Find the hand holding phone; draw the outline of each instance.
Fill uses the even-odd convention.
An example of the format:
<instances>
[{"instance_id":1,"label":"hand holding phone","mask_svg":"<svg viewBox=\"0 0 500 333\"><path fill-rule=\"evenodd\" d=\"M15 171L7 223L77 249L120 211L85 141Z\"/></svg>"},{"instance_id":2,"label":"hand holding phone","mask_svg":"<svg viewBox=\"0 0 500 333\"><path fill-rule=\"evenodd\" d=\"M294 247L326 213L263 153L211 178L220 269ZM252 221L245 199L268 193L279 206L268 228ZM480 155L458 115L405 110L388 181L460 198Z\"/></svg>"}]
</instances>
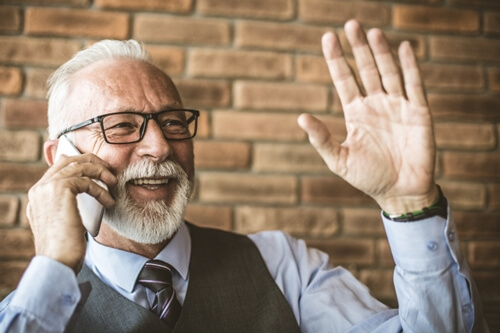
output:
<instances>
[{"instance_id":1,"label":"hand holding phone","mask_svg":"<svg viewBox=\"0 0 500 333\"><path fill-rule=\"evenodd\" d=\"M104 207L92 196L86 193L81 193L77 195L77 204L83 224L87 231L94 237L98 234L104 212ZM74 156L82 154L78 150L69 140L66 136L62 136L59 140L55 159L56 163L62 154L69 156ZM93 179L96 183L107 190L109 189L103 182Z\"/></svg>"}]
</instances>

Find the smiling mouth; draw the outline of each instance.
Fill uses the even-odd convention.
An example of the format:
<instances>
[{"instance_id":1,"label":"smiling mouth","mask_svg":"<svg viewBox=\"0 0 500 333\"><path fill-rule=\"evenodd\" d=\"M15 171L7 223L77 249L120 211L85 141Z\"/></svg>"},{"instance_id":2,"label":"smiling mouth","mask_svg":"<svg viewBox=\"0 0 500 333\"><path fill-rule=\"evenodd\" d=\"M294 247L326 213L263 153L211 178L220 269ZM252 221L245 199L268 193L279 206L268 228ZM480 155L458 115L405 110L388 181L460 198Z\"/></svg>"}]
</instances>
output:
<instances>
[{"instance_id":1,"label":"smiling mouth","mask_svg":"<svg viewBox=\"0 0 500 333\"><path fill-rule=\"evenodd\" d=\"M143 187L147 189L152 190L158 189L169 184L173 179L169 178L159 178L155 179L145 178L141 178L137 179L133 179L129 181L129 184Z\"/></svg>"},{"instance_id":2,"label":"smiling mouth","mask_svg":"<svg viewBox=\"0 0 500 333\"><path fill-rule=\"evenodd\" d=\"M160 179L135 179L131 180L131 183L134 185L165 185L169 183L170 179L168 178L162 178Z\"/></svg>"}]
</instances>

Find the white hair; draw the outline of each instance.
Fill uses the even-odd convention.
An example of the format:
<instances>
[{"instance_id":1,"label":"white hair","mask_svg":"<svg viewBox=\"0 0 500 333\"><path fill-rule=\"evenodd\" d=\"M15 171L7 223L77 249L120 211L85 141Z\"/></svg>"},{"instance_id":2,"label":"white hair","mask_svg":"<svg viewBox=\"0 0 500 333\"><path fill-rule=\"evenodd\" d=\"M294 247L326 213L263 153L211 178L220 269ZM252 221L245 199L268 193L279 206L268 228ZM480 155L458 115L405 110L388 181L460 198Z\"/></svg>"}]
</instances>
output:
<instances>
[{"instance_id":1,"label":"white hair","mask_svg":"<svg viewBox=\"0 0 500 333\"><path fill-rule=\"evenodd\" d=\"M75 54L73 58L68 61L58 68L49 78L47 82L48 88L48 109L49 139L55 139L60 132L66 128L74 124L74 116L70 111L63 107L70 91L71 85L71 79L74 74L80 70L86 67L102 60L129 59L133 59L153 64L151 57L142 44L134 40L123 41L113 40L103 40Z\"/></svg>"}]
</instances>

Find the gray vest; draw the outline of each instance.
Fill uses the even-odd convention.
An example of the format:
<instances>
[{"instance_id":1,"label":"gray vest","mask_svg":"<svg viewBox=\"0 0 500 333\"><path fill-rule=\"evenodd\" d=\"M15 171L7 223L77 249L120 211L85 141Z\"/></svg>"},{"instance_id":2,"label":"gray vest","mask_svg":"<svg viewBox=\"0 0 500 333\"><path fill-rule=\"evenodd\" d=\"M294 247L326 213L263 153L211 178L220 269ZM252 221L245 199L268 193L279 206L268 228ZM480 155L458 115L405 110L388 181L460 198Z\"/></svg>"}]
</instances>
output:
<instances>
[{"instance_id":1,"label":"gray vest","mask_svg":"<svg viewBox=\"0 0 500 333\"><path fill-rule=\"evenodd\" d=\"M89 281L92 286L92 291L85 305L75 313L73 332L230 332L247 333L278 332L300 332L293 313L285 298L273 280L258 250L252 241L246 237L218 230L201 228L188 224L192 240L192 249L189 269L190 281L180 317L173 331L150 311L128 300L106 285L85 266L78 276L79 282Z\"/></svg>"}]
</instances>

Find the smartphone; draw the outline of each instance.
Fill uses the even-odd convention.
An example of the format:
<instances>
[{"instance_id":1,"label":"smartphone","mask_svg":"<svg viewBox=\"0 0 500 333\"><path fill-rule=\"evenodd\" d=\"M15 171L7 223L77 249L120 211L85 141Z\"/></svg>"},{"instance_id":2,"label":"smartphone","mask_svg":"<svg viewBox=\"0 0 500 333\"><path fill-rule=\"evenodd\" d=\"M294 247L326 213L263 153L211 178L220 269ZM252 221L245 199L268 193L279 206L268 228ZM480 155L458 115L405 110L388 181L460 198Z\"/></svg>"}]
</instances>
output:
<instances>
[{"instance_id":1,"label":"smartphone","mask_svg":"<svg viewBox=\"0 0 500 333\"><path fill-rule=\"evenodd\" d=\"M86 193L81 193L77 195L77 204L83 224L87 231L94 237L98 234L104 212L104 207L92 196ZM81 155L81 153L69 140L66 136L60 137L56 153L55 162L59 159L62 154L69 156ZM98 180L92 180L107 190L109 189L104 183Z\"/></svg>"}]
</instances>

